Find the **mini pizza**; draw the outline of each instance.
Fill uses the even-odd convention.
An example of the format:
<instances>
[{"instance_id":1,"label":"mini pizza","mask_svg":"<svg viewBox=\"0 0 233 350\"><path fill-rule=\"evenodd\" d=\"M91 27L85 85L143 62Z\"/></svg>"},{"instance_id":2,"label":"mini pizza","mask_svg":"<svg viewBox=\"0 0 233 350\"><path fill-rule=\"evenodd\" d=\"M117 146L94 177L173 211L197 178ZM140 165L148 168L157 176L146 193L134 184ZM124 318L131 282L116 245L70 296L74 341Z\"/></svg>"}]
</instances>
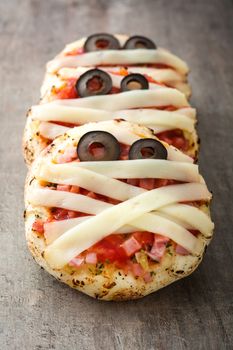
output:
<instances>
[{"instance_id":1,"label":"mini pizza","mask_svg":"<svg viewBox=\"0 0 233 350\"><path fill-rule=\"evenodd\" d=\"M42 98L52 86L55 86L59 82L59 77L69 77L76 74L75 70L80 67L91 68L101 67L101 69L109 71L114 74L127 74L138 73L143 75L157 83L176 88L181 91L189 98L192 90L187 82L187 75L189 70L187 64L182 60L167 50L157 47L153 41L145 37L136 35L130 37L126 35L112 35L103 33L92 35L87 38L83 38L66 46L64 50L54 59L47 64L47 71L45 79L41 89Z\"/></svg>"},{"instance_id":2,"label":"mini pizza","mask_svg":"<svg viewBox=\"0 0 233 350\"><path fill-rule=\"evenodd\" d=\"M149 80L143 75L138 73L122 75L118 74L113 74L100 69L94 69L78 68L72 78L72 84L67 88L66 83L53 89L52 93L46 95L41 104L32 107L28 115L24 138L25 159L29 165L45 147L56 137L66 132L72 127L81 125L86 123L106 120L121 119L132 122L151 128L156 134L158 138L176 147L195 159L197 155L198 145L198 140L195 128L196 120L196 113L195 109L191 108L184 94L176 89L163 86Z\"/></svg>"},{"instance_id":3,"label":"mini pizza","mask_svg":"<svg viewBox=\"0 0 233 350\"><path fill-rule=\"evenodd\" d=\"M121 120L110 120L94 123L90 123L69 129L65 134L56 138L40 155L33 164L26 181L25 194L26 209L25 213L26 235L29 248L36 261L52 275L66 284L95 298L103 300L128 300L142 297L188 275L196 269L202 259L205 249L212 237L213 225L209 215L209 203L212 196L192 159L174 147L158 139L151 129Z\"/></svg>"}]
</instances>

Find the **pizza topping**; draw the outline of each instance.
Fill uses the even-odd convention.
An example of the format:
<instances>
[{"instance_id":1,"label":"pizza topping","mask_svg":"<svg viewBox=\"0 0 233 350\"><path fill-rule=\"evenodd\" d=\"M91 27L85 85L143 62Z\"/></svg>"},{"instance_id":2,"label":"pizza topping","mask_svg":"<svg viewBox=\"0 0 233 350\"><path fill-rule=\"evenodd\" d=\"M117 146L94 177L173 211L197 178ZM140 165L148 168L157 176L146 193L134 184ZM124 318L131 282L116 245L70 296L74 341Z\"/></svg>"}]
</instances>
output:
<instances>
[{"instance_id":1,"label":"pizza topping","mask_svg":"<svg viewBox=\"0 0 233 350\"><path fill-rule=\"evenodd\" d=\"M76 256L111 233L116 231L121 227L129 223L139 228L143 225L144 230L154 232L154 224L151 229L147 230L148 225L150 226L153 221L153 214L149 214L150 211L154 211L163 206L174 203L186 200L187 201L206 199L210 198L209 192L204 184L191 184L172 185L163 187L150 191L148 191L119 204L108 207L108 210L104 210L97 215L92 217L76 227L69 230L45 249L45 258L50 265L58 268L63 266ZM199 241L191 234L190 235L195 238L192 244L189 240L181 241L185 248L191 243L193 252L198 255L202 248ZM80 194L72 194L68 194L75 196L74 201L76 206L81 204L77 197L81 198ZM88 212L93 211L93 206L91 203L83 212ZM175 232L169 230L167 237ZM54 191L54 193L63 193L60 191ZM54 206L51 200L50 207ZM178 227L174 222L173 227ZM98 201L89 198L90 201ZM72 201L68 201L69 207ZM99 202L105 205L108 203ZM41 200L41 195L37 199ZM84 197L86 201L89 197ZM47 195L45 200L48 200ZM161 224L161 229L164 227ZM39 204L34 202L34 204Z\"/></svg>"},{"instance_id":2,"label":"pizza topping","mask_svg":"<svg viewBox=\"0 0 233 350\"><path fill-rule=\"evenodd\" d=\"M54 73L58 71L64 67L89 67L104 66L108 65L112 66L119 65L134 65L149 64L153 69L153 67L161 69L171 67L181 74L184 75L188 73L188 67L186 63L182 60L168 51L164 49L160 48L156 49L150 49L140 48L136 50L129 49L119 50L105 50L89 52L77 55L71 56L61 56L57 57L51 61L47 65L47 71L50 73Z\"/></svg>"},{"instance_id":3,"label":"pizza topping","mask_svg":"<svg viewBox=\"0 0 233 350\"><path fill-rule=\"evenodd\" d=\"M162 145L162 143L157 140L148 138L144 139L141 139L134 142L130 148L129 153L129 159L158 159L167 159L167 152L166 148Z\"/></svg>"},{"instance_id":4,"label":"pizza topping","mask_svg":"<svg viewBox=\"0 0 233 350\"><path fill-rule=\"evenodd\" d=\"M100 96L92 96L87 98L75 99L56 100L50 103L54 105L86 108L97 109L101 109L107 111L118 111L122 109L143 108L156 108L165 107L170 105L174 107L175 109L179 108L188 107L189 104L183 93L179 92L179 91L172 88L168 88L163 86L159 86L158 88L151 90L135 90L123 92L116 94L107 95L109 97L98 95Z\"/></svg>"},{"instance_id":5,"label":"pizza topping","mask_svg":"<svg viewBox=\"0 0 233 350\"><path fill-rule=\"evenodd\" d=\"M111 134L105 131L93 131L87 133L83 135L79 141L77 148L77 152L80 160L83 161L102 161L115 160L119 159L120 151L120 146L117 139Z\"/></svg>"},{"instance_id":6,"label":"pizza topping","mask_svg":"<svg viewBox=\"0 0 233 350\"><path fill-rule=\"evenodd\" d=\"M131 49L129 50L136 49L156 49L156 46L153 41L143 36L140 36L136 35L131 37L125 42L125 43L123 48L126 49Z\"/></svg>"},{"instance_id":7,"label":"pizza topping","mask_svg":"<svg viewBox=\"0 0 233 350\"><path fill-rule=\"evenodd\" d=\"M91 252L87 253L87 254L85 258L85 262L91 264L96 264L98 260L97 259L97 254L94 252Z\"/></svg>"},{"instance_id":8,"label":"pizza topping","mask_svg":"<svg viewBox=\"0 0 233 350\"><path fill-rule=\"evenodd\" d=\"M78 94L81 97L85 97L101 95L105 95L107 94L111 91L112 87L112 81L110 76L105 72L99 69L92 69L81 75L79 79L77 81L75 86Z\"/></svg>"},{"instance_id":9,"label":"pizza topping","mask_svg":"<svg viewBox=\"0 0 233 350\"><path fill-rule=\"evenodd\" d=\"M120 49L120 44L117 38L114 36L110 34L105 33L101 33L99 34L94 34L89 36L86 40L84 44L84 51L87 52L103 50L115 50Z\"/></svg>"},{"instance_id":10,"label":"pizza topping","mask_svg":"<svg viewBox=\"0 0 233 350\"><path fill-rule=\"evenodd\" d=\"M141 249L141 246L137 240L136 240L133 236L128 239L121 245L125 252L127 256L130 256L134 254Z\"/></svg>"},{"instance_id":11,"label":"pizza topping","mask_svg":"<svg viewBox=\"0 0 233 350\"><path fill-rule=\"evenodd\" d=\"M148 253L147 253L150 258L155 261L160 262L160 261L163 256L165 252L167 243L169 242L169 238L162 236L158 235L154 235L154 240L152 248L150 252Z\"/></svg>"},{"instance_id":12,"label":"pizza topping","mask_svg":"<svg viewBox=\"0 0 233 350\"><path fill-rule=\"evenodd\" d=\"M143 75L139 74L129 74L122 79L121 84L121 91L126 91L143 89L147 89L149 88L149 84L148 81Z\"/></svg>"}]
</instances>

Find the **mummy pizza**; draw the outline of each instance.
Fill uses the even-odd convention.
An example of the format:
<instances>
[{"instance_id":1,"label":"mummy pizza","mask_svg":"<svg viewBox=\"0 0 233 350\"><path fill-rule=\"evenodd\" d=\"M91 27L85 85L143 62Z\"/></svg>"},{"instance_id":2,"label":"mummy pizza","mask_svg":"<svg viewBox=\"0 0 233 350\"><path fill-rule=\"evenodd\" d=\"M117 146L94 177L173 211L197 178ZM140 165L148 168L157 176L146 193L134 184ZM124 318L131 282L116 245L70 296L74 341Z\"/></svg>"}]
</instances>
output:
<instances>
[{"instance_id":1,"label":"mummy pizza","mask_svg":"<svg viewBox=\"0 0 233 350\"><path fill-rule=\"evenodd\" d=\"M65 134L56 138L41 154L34 163L27 178L25 193L26 209L25 213L26 235L29 248L38 263L56 278L72 287L93 297L105 300L125 300L143 297L191 273L197 267L212 236L213 224L209 215L209 204L211 195L198 171L198 167L191 158L172 146L158 139L151 129L121 120L111 120L94 123L90 123L69 129Z\"/></svg>"},{"instance_id":2,"label":"mummy pizza","mask_svg":"<svg viewBox=\"0 0 233 350\"><path fill-rule=\"evenodd\" d=\"M150 81L143 74L128 74L124 76L112 74L101 69L93 69L81 68L76 70L72 85L73 92L61 90L44 99L41 104L32 107L29 113L25 131L24 140L25 158L29 164L54 138L69 130L72 127L95 121L122 119L149 127L155 132L158 138L176 147L194 158L196 157L198 148L197 137L195 129L196 117L196 113L195 109L191 108L183 93L173 88L162 86Z\"/></svg>"},{"instance_id":3,"label":"mummy pizza","mask_svg":"<svg viewBox=\"0 0 233 350\"><path fill-rule=\"evenodd\" d=\"M83 38L66 46L64 50L54 59L47 64L47 73L41 89L42 96L46 95L46 90L50 90L51 86L55 86L60 84L59 79L68 79L68 88L70 85L69 79L77 74L76 70L80 67L91 69L90 68L102 67L100 68L108 71L113 74L122 75L137 73L147 76L149 80L164 84L169 87L174 87L186 94L188 98L191 92L190 87L187 82L188 67L185 62L167 50L157 47L156 44L146 37L135 35L130 37L126 35L113 35L103 33L92 35L87 38Z\"/></svg>"}]
</instances>

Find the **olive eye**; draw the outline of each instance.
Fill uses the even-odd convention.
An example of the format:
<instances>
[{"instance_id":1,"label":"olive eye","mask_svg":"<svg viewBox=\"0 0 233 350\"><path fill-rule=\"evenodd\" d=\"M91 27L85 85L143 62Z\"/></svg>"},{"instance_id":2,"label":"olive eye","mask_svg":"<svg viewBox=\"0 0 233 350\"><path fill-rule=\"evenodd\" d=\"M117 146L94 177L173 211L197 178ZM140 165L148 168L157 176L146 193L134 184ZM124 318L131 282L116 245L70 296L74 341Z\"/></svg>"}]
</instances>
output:
<instances>
[{"instance_id":1,"label":"olive eye","mask_svg":"<svg viewBox=\"0 0 233 350\"><path fill-rule=\"evenodd\" d=\"M129 159L133 160L134 159L167 159L167 151L163 144L157 140L149 138L145 138L147 139L142 139L138 140L131 145L129 152Z\"/></svg>"},{"instance_id":2,"label":"olive eye","mask_svg":"<svg viewBox=\"0 0 233 350\"><path fill-rule=\"evenodd\" d=\"M123 49L155 49L157 48L154 42L151 40L143 36L137 36L137 35L129 38L125 43Z\"/></svg>"},{"instance_id":3,"label":"olive eye","mask_svg":"<svg viewBox=\"0 0 233 350\"><path fill-rule=\"evenodd\" d=\"M105 33L102 33L98 34L94 34L88 37L85 42L84 47L84 51L87 52L102 50L115 50L120 49L120 44L117 38L110 34Z\"/></svg>"},{"instance_id":4,"label":"olive eye","mask_svg":"<svg viewBox=\"0 0 233 350\"><path fill-rule=\"evenodd\" d=\"M83 135L80 139L78 144L77 149L78 156L81 161L106 161L115 160L119 159L120 153L120 146L117 139L111 134L107 132L103 131L92 131Z\"/></svg>"},{"instance_id":5,"label":"olive eye","mask_svg":"<svg viewBox=\"0 0 233 350\"><path fill-rule=\"evenodd\" d=\"M122 79L121 84L121 91L126 91L143 89L147 89L149 88L149 84L147 80L143 75L139 74L130 74L128 75Z\"/></svg>"},{"instance_id":6,"label":"olive eye","mask_svg":"<svg viewBox=\"0 0 233 350\"><path fill-rule=\"evenodd\" d=\"M80 76L76 83L75 87L79 96L82 97L86 97L98 95L105 95L109 93L111 91L112 87L112 80L110 76L105 72L101 70L97 69L91 69Z\"/></svg>"}]
</instances>

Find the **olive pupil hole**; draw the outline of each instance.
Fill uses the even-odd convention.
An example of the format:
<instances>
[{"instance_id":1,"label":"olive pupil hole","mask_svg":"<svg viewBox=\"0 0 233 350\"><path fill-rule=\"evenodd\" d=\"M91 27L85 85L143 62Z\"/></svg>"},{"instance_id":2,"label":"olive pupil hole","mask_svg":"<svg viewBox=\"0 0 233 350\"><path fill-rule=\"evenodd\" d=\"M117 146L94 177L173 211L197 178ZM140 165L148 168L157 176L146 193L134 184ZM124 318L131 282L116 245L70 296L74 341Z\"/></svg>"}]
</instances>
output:
<instances>
[{"instance_id":1,"label":"olive pupil hole","mask_svg":"<svg viewBox=\"0 0 233 350\"><path fill-rule=\"evenodd\" d=\"M103 81L100 77L96 76L95 76L91 78L87 81L86 86L89 91L93 92L100 91L103 87Z\"/></svg>"},{"instance_id":2,"label":"olive pupil hole","mask_svg":"<svg viewBox=\"0 0 233 350\"><path fill-rule=\"evenodd\" d=\"M154 156L155 152L155 150L151 147L145 147L143 148L142 148L140 152L141 152L141 156L144 158L150 158Z\"/></svg>"},{"instance_id":3,"label":"olive pupil hole","mask_svg":"<svg viewBox=\"0 0 233 350\"><path fill-rule=\"evenodd\" d=\"M106 151L105 147L102 143L98 142L94 142L92 143L88 146L88 150L91 155L97 159L99 159L103 158L103 155L104 157Z\"/></svg>"},{"instance_id":4,"label":"olive pupil hole","mask_svg":"<svg viewBox=\"0 0 233 350\"><path fill-rule=\"evenodd\" d=\"M132 80L127 83L127 88L130 90L135 90L142 89L142 87L141 83L135 80Z\"/></svg>"},{"instance_id":5,"label":"olive pupil hole","mask_svg":"<svg viewBox=\"0 0 233 350\"><path fill-rule=\"evenodd\" d=\"M109 41L104 39L98 39L95 43L96 47L99 49L105 49L109 47Z\"/></svg>"},{"instance_id":6,"label":"olive pupil hole","mask_svg":"<svg viewBox=\"0 0 233 350\"><path fill-rule=\"evenodd\" d=\"M135 47L138 48L146 48L146 46L144 42L140 41L138 41L137 43L136 41Z\"/></svg>"}]
</instances>

